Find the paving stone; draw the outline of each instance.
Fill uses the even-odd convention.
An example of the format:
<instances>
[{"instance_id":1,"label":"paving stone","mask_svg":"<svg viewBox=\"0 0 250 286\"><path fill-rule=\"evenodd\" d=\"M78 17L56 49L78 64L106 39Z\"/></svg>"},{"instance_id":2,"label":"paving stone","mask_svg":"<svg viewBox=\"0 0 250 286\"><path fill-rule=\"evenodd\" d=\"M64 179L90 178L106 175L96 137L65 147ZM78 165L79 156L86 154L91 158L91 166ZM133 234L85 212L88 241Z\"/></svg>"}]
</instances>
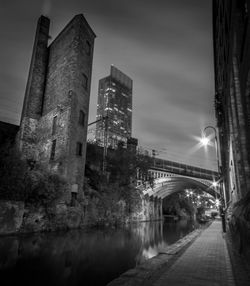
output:
<instances>
[{"instance_id":1,"label":"paving stone","mask_svg":"<svg viewBox=\"0 0 250 286\"><path fill-rule=\"evenodd\" d=\"M221 222L220 220L215 220L189 247L176 261L171 267L166 269L166 271L151 285L156 286L170 285L173 286L178 285L187 286L205 285L213 286L211 285L230 286L235 286L231 264L225 240L223 236Z\"/></svg>"}]
</instances>

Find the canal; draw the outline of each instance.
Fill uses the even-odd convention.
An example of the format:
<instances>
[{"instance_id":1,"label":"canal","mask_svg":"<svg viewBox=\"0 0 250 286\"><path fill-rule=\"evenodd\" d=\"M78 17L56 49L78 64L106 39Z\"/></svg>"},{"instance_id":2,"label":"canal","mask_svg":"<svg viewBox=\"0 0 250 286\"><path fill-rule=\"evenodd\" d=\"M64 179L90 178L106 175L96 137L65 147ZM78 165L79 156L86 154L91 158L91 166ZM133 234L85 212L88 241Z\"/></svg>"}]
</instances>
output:
<instances>
[{"instance_id":1,"label":"canal","mask_svg":"<svg viewBox=\"0 0 250 286\"><path fill-rule=\"evenodd\" d=\"M23 235L18 237L14 236L4 237L0 238L0 277L1 285L29 285L36 286L41 285L52 286L78 286L96 285L101 286L106 284L117 277L122 273L156 255L166 246L171 245L179 239L183 237L198 226L194 222L186 220L181 220L177 222L166 222L142 223L123 229L92 229L87 231L79 230L74 230L66 232L46 233Z\"/></svg>"}]
</instances>

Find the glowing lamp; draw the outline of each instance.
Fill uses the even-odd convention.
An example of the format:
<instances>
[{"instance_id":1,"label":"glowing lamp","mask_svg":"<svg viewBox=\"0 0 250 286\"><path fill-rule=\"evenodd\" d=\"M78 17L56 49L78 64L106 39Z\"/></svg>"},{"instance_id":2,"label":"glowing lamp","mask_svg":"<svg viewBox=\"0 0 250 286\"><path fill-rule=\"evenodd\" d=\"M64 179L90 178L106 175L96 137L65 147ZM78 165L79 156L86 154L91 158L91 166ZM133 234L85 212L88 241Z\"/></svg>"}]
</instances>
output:
<instances>
[{"instance_id":1,"label":"glowing lamp","mask_svg":"<svg viewBox=\"0 0 250 286\"><path fill-rule=\"evenodd\" d=\"M200 140L200 141L203 146L207 146L208 145L210 140L206 137L204 135Z\"/></svg>"}]
</instances>

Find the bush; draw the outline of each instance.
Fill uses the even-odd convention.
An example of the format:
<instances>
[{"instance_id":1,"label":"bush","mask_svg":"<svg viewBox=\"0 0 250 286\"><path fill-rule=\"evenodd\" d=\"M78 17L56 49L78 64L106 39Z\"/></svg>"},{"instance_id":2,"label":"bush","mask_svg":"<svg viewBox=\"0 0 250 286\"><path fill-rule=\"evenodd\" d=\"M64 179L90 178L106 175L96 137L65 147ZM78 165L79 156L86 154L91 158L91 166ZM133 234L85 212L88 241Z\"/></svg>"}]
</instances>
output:
<instances>
[{"instance_id":1,"label":"bush","mask_svg":"<svg viewBox=\"0 0 250 286\"><path fill-rule=\"evenodd\" d=\"M62 193L66 185L66 181L56 174L50 172L45 169L34 161L30 162L21 159L20 153L12 146L8 144L0 148L0 200L9 200L22 201L36 205L40 205L47 206L62 195Z\"/></svg>"},{"instance_id":2,"label":"bush","mask_svg":"<svg viewBox=\"0 0 250 286\"><path fill-rule=\"evenodd\" d=\"M27 189L25 201L35 205L39 204L45 206L46 206L53 202L62 196L64 190L66 185L66 181L64 181L61 177L56 174L51 173L45 170L40 167L37 167L29 173L30 181L30 186L27 186Z\"/></svg>"}]
</instances>

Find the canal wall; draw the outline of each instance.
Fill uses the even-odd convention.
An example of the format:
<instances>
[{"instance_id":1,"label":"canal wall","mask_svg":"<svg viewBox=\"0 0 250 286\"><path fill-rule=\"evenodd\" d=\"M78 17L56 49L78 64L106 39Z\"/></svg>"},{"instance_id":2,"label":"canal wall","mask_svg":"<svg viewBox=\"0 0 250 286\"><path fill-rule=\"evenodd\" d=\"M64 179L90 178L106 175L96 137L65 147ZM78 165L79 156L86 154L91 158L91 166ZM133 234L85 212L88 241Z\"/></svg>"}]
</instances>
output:
<instances>
[{"instance_id":1,"label":"canal wall","mask_svg":"<svg viewBox=\"0 0 250 286\"><path fill-rule=\"evenodd\" d=\"M127 207L124 201L115 202L114 205L107 204L110 207L104 207L102 200L95 197L87 197L81 202L76 202L74 207L63 202L54 204L48 207L30 205L26 205L22 202L12 201L0 201L0 235L6 235L20 233L25 233L45 231L67 230L68 229L94 227L102 225L109 226L117 226L135 222L150 221L158 220L162 219L162 215L161 200L144 197L141 200L131 212L127 213Z\"/></svg>"},{"instance_id":2,"label":"canal wall","mask_svg":"<svg viewBox=\"0 0 250 286\"><path fill-rule=\"evenodd\" d=\"M72 207L67 205L63 203L59 204L55 204L49 207L45 207L25 206L24 202L6 201L0 201L0 235L6 235L18 233L24 233L46 231L51 231L67 229L80 228L83 216L83 209L80 205Z\"/></svg>"}]
</instances>

